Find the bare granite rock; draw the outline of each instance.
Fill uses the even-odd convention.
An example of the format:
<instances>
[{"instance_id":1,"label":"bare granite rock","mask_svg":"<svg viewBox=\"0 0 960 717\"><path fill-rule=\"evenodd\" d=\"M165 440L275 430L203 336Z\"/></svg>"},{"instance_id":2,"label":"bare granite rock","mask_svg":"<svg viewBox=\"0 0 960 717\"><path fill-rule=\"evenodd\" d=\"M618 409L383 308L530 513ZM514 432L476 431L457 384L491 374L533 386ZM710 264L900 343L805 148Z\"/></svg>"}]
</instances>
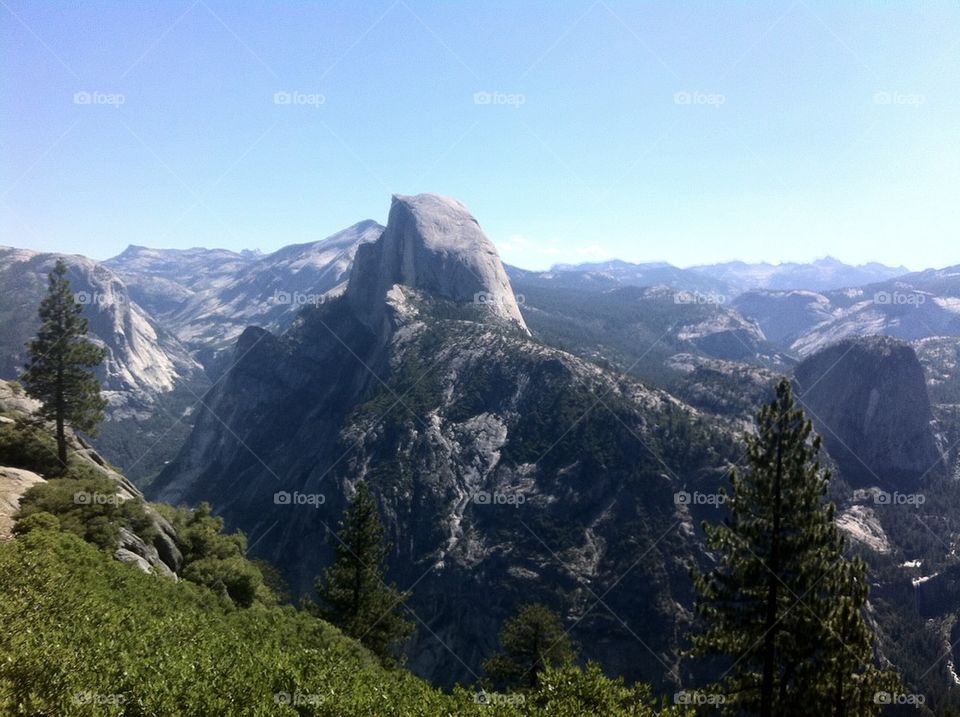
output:
<instances>
[{"instance_id":1,"label":"bare granite rock","mask_svg":"<svg viewBox=\"0 0 960 717\"><path fill-rule=\"evenodd\" d=\"M481 229L477 221L460 201L433 194L422 194L413 196L394 195L386 229L375 243L361 245L357 251L346 294L351 303L373 328L380 329L385 295L397 284L425 291L440 298L481 306L492 315L529 333L521 314L508 277L494 246Z\"/></svg>"},{"instance_id":2,"label":"bare granite rock","mask_svg":"<svg viewBox=\"0 0 960 717\"><path fill-rule=\"evenodd\" d=\"M13 517L19 508L20 498L30 487L45 480L39 475L23 469L8 467L0 467L0 540L8 539L11 535L14 521Z\"/></svg>"}]
</instances>

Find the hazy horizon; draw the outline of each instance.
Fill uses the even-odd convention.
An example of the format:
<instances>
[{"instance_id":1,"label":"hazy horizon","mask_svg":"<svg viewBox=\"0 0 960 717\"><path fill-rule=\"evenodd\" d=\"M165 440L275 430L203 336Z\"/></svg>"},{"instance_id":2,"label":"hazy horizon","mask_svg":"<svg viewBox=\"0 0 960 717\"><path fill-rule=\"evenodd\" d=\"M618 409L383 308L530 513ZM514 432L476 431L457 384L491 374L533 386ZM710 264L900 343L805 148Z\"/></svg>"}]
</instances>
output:
<instances>
[{"instance_id":1,"label":"hazy horizon","mask_svg":"<svg viewBox=\"0 0 960 717\"><path fill-rule=\"evenodd\" d=\"M869 260L856 263L846 262L835 256L826 254L803 260L762 260L747 262L737 258L732 258L713 262L679 265L655 258L632 261L616 257L601 259L587 259L575 262L555 261L546 266L530 267L512 263L501 257L504 264L528 271L550 271L558 267L602 264L620 261L636 265L649 265L664 264L680 269L690 269L698 267L739 263L754 265L780 266L793 264L802 265L811 265L821 261L834 260L853 267L859 267L874 264L879 264L892 269L904 269L911 273L931 269L943 269L950 265L916 267L905 264L892 265ZM130 244L117 253L106 256L96 256L82 252L60 252L53 250L48 252L80 255L102 262L117 257L130 248L136 246L158 251L188 251L195 250L218 251L229 251L237 253L250 252L265 257L290 245L286 245L266 251L256 247L244 247L236 248L220 246L161 247L136 244ZM9 244L10 247L32 251L44 251L28 245ZM378 223L385 224L386 219ZM316 241L322 241L328 237Z\"/></svg>"}]
</instances>

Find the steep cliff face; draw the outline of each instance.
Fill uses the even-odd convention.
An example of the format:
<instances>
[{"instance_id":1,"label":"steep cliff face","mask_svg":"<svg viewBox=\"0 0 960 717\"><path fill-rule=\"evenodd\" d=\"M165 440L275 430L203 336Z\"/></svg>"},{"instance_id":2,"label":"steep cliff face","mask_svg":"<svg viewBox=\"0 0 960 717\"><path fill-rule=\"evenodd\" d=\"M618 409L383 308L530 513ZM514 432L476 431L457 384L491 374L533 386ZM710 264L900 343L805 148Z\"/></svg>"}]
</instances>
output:
<instances>
[{"instance_id":1,"label":"steep cliff face","mask_svg":"<svg viewBox=\"0 0 960 717\"><path fill-rule=\"evenodd\" d=\"M367 479L379 498L393 549L391 577L414 593L412 607L422 624L409 653L412 668L441 682L475 679L483 660L495 650L498 626L524 602L541 600L561 611L591 656L628 677L660 681L677 660L676 627L689 617L681 606L691 602L687 569L704 555L695 525L717 508L681 496L714 493L733 451L729 437L701 424L695 411L672 398L530 339L515 315L516 304L496 257L463 243L468 214L452 201L432 198L395 200L390 223L379 242L361 248L346 296L306 312L282 337L249 328L236 345L236 365L208 395L189 441L158 481L154 496L169 502L210 500L233 526L247 530L253 551L280 564L296 592L305 591L330 558L336 539L330 534L358 480ZM493 292L496 301L476 306L473 291ZM434 235L444 226L457 235L449 243Z\"/></svg>"},{"instance_id":2,"label":"steep cliff face","mask_svg":"<svg viewBox=\"0 0 960 717\"><path fill-rule=\"evenodd\" d=\"M814 354L798 365L795 374L800 401L812 418L827 450L837 463L845 478L855 485L880 487L887 491L915 488L920 481L939 476L944 468L931 425L933 419L922 368L913 349L907 344L885 337L869 337L842 341Z\"/></svg>"},{"instance_id":3,"label":"steep cliff face","mask_svg":"<svg viewBox=\"0 0 960 717\"><path fill-rule=\"evenodd\" d=\"M347 290L347 298L356 313L369 323L380 324L385 297L394 285L401 285L461 304L471 303L480 306L491 315L528 332L508 278L494 246L481 230L478 222L459 201L433 194L394 196L386 229L379 240L358 250Z\"/></svg>"},{"instance_id":4,"label":"steep cliff face","mask_svg":"<svg viewBox=\"0 0 960 717\"><path fill-rule=\"evenodd\" d=\"M150 401L158 395L172 390L179 382L195 378L201 371L201 367L172 335L165 331L132 299L124 282L108 268L83 256L66 256L71 284L77 301L84 306L84 315L89 321L91 338L107 348L107 356L100 377L113 408L122 408ZM0 351L3 361L0 371L1 378L16 378L26 360L25 342L35 334L39 324L37 308L45 293L48 275L59 255L9 248L0 248L0 283L4 288L0 300L0 311L6 317L0 335Z\"/></svg>"}]
</instances>

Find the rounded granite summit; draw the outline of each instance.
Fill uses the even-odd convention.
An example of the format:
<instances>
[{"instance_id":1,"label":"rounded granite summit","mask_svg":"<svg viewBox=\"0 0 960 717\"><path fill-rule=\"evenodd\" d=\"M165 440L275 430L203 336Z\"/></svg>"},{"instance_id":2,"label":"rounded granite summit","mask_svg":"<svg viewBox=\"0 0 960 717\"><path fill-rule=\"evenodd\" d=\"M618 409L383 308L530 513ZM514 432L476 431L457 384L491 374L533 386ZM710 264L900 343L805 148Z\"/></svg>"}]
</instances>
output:
<instances>
[{"instance_id":1,"label":"rounded granite summit","mask_svg":"<svg viewBox=\"0 0 960 717\"><path fill-rule=\"evenodd\" d=\"M493 243L486 237L475 218L462 203L454 199L434 194L421 194L412 196L394 195L386 229L377 241L358 248L346 294L354 306L364 313L382 305L388 292L396 285L404 285L454 302L483 304L493 315L528 332L508 278Z\"/></svg>"}]
</instances>

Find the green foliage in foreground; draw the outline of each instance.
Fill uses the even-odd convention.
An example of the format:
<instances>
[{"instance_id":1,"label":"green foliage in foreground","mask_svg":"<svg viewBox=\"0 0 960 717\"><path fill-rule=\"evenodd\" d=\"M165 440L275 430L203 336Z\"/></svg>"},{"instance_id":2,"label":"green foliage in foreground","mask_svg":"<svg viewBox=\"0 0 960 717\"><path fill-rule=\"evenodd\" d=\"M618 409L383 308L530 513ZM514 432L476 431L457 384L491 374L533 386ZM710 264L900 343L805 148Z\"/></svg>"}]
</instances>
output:
<instances>
[{"instance_id":1,"label":"green foliage in foreground","mask_svg":"<svg viewBox=\"0 0 960 717\"><path fill-rule=\"evenodd\" d=\"M173 526L176 531L184 561L183 578L210 588L239 607L249 607L257 602L269 605L278 602L278 596L265 585L262 571L256 564L245 557L247 547L246 536L241 532L223 533L224 521L221 517L214 516L209 503L203 502L194 509L159 504L155 506Z\"/></svg>"},{"instance_id":2,"label":"green foliage in foreground","mask_svg":"<svg viewBox=\"0 0 960 717\"><path fill-rule=\"evenodd\" d=\"M76 715L326 715L349 716L523 715L565 717L583 714L646 717L656 714L646 688L628 688L603 676L597 667L545 670L539 691L512 695L485 694L486 704L478 704L475 693L459 688L452 696L441 693L405 671L382 669L372 654L328 624L294 608L259 605L240 611L203 586L159 578L115 561L72 534L35 528L0 547L0 715L54 714L69 717ZM658 714L680 714L670 710Z\"/></svg>"}]
</instances>

